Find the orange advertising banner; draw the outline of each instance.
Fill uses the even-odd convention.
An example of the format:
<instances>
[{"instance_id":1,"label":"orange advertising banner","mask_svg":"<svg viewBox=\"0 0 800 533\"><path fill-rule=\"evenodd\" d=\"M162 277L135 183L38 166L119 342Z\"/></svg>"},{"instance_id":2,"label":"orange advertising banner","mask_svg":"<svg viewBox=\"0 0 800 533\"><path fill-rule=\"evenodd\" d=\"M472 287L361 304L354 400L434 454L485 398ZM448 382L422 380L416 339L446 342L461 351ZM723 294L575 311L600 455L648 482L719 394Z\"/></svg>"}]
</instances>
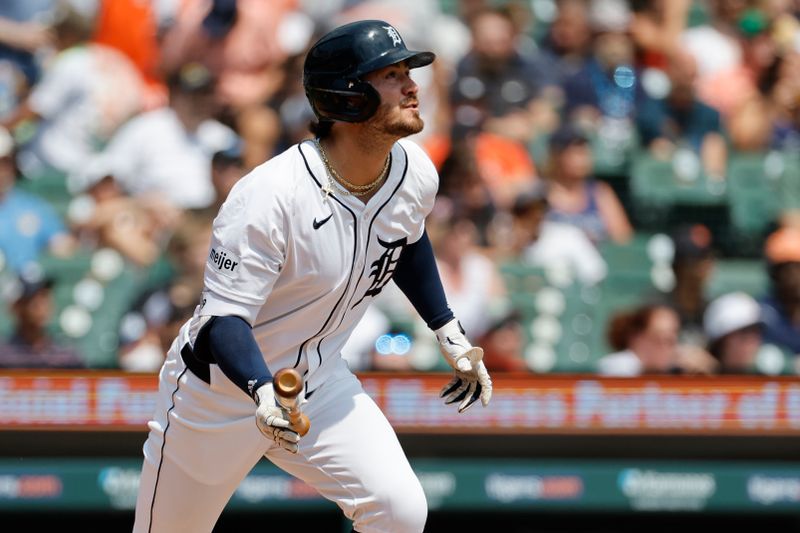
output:
<instances>
[{"instance_id":1,"label":"orange advertising banner","mask_svg":"<svg viewBox=\"0 0 800 533\"><path fill-rule=\"evenodd\" d=\"M359 376L365 389L380 406L399 433L532 433L568 434L627 433L766 435L800 435L800 377L688 377L602 378L591 375L555 375L499 374L494 377L494 394L489 407L474 406L459 416L454 405L444 406L438 392L450 377L444 374L364 374ZM101 430L144 431L155 407L157 380L155 375L102 372L93 373L65 372L34 373L17 371L0 372L0 430Z\"/></svg>"}]
</instances>

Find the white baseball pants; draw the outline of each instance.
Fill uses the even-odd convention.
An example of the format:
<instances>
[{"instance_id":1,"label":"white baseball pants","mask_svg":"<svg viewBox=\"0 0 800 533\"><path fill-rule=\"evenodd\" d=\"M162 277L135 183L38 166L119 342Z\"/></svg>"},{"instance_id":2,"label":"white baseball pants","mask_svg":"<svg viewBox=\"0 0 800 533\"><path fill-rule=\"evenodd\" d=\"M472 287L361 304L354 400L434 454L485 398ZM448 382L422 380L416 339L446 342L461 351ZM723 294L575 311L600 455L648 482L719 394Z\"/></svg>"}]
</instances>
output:
<instances>
[{"instance_id":1,"label":"white baseball pants","mask_svg":"<svg viewBox=\"0 0 800 533\"><path fill-rule=\"evenodd\" d=\"M311 422L311 430L300 440L298 453L294 456L263 436L255 426L255 404L212 364L209 385L186 368L175 343L160 374L157 409L144 449L144 460L135 516L134 533L196 533L211 532L219 516L239 484L263 455L285 471L312 486L324 497L337 503L358 532L421 533L427 516L427 505L423 491L388 421L342 360L327 382L316 390L303 408Z\"/></svg>"}]
</instances>

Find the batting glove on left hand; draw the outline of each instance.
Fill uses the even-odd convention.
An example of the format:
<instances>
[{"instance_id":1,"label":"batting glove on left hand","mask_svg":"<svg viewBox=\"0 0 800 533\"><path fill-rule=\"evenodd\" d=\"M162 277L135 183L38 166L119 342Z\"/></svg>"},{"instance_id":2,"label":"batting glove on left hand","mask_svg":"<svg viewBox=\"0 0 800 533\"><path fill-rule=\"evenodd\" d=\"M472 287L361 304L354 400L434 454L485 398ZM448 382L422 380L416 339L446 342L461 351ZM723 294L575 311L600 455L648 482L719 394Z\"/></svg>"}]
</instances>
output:
<instances>
[{"instance_id":1,"label":"batting glove on left hand","mask_svg":"<svg viewBox=\"0 0 800 533\"><path fill-rule=\"evenodd\" d=\"M455 318L441 328L435 331L436 336L442 354L450 366L454 369L455 375L451 381L441 389L440 397L445 398L445 404L460 402L458 409L459 413L465 412L479 397L484 407L488 405L492 394L492 381L482 360L483 356L483 349L479 347L473 347L466 338L464 331Z\"/></svg>"},{"instance_id":2,"label":"batting glove on left hand","mask_svg":"<svg viewBox=\"0 0 800 533\"><path fill-rule=\"evenodd\" d=\"M292 453L297 453L300 434L290 429L290 422L286 413L276 401L272 381L258 388L255 395L258 406L256 413L256 425L263 435L274 441L282 448Z\"/></svg>"}]
</instances>

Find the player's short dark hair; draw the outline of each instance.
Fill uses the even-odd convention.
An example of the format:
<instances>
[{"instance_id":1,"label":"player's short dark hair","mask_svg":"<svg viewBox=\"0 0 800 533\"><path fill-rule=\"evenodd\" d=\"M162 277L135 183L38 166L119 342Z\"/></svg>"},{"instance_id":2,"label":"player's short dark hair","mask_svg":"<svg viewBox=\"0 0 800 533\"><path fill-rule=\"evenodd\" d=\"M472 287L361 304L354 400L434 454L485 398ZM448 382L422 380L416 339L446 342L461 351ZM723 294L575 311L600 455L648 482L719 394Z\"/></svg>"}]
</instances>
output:
<instances>
[{"instance_id":1,"label":"player's short dark hair","mask_svg":"<svg viewBox=\"0 0 800 533\"><path fill-rule=\"evenodd\" d=\"M309 125L309 129L312 134L319 139L323 139L329 136L334 123L333 121L323 120L312 120Z\"/></svg>"}]
</instances>

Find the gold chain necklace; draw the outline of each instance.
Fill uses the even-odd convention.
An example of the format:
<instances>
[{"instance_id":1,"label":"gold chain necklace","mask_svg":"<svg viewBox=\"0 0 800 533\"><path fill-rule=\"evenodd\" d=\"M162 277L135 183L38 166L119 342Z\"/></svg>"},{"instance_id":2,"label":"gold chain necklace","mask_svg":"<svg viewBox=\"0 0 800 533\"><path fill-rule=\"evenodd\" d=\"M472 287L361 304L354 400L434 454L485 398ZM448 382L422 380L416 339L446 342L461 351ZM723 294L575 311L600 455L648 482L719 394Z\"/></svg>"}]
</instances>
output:
<instances>
[{"instance_id":1,"label":"gold chain necklace","mask_svg":"<svg viewBox=\"0 0 800 533\"><path fill-rule=\"evenodd\" d=\"M313 139L316 145L320 154L329 176L328 186L325 190L327 196L331 192L330 187L331 182L330 178L333 177L341 192L345 194L360 197L368 194L378 187L385 178L388 172L390 157L387 155L383 168L377 177L373 182L363 185L354 184L345 179L333 168L328 159L326 153L322 147L319 139Z\"/></svg>"}]
</instances>

